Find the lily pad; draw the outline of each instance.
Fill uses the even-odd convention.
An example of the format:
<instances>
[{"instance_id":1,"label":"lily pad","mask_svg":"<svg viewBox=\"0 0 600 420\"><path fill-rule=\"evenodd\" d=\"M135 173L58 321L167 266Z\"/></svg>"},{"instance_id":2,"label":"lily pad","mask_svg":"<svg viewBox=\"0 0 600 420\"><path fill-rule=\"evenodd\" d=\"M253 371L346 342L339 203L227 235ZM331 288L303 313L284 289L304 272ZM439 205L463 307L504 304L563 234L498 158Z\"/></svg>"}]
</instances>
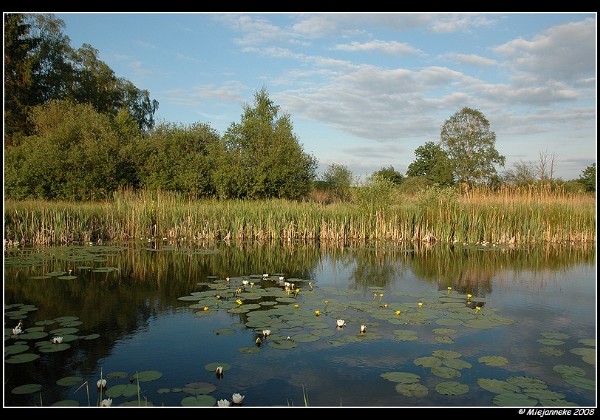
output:
<instances>
[{"instance_id":1,"label":"lily pad","mask_svg":"<svg viewBox=\"0 0 600 420\"><path fill-rule=\"evenodd\" d=\"M450 350L436 350L432 352L432 355L439 358L447 358L454 359L459 358L463 355L462 354L458 352Z\"/></svg>"},{"instance_id":2,"label":"lily pad","mask_svg":"<svg viewBox=\"0 0 600 420\"><path fill-rule=\"evenodd\" d=\"M545 389L549 386L543 381L539 379L531 377L519 376L514 376L506 379L506 382L513 385L518 386L522 388L533 389Z\"/></svg>"},{"instance_id":3,"label":"lily pad","mask_svg":"<svg viewBox=\"0 0 600 420\"><path fill-rule=\"evenodd\" d=\"M145 371L139 372L133 375L134 380L139 380L139 382L147 382L159 379L164 375L160 372L155 370L147 370L149 371Z\"/></svg>"},{"instance_id":4,"label":"lily pad","mask_svg":"<svg viewBox=\"0 0 600 420\"><path fill-rule=\"evenodd\" d=\"M408 384L402 383L398 383L395 387L396 391L400 394L409 397L422 398L428 395L428 388L420 383L414 383Z\"/></svg>"},{"instance_id":5,"label":"lily pad","mask_svg":"<svg viewBox=\"0 0 600 420\"><path fill-rule=\"evenodd\" d=\"M216 398L210 395L199 395L193 396L186 397L181 400L181 405L185 407L213 407L216 403Z\"/></svg>"},{"instance_id":6,"label":"lily pad","mask_svg":"<svg viewBox=\"0 0 600 420\"><path fill-rule=\"evenodd\" d=\"M471 363L461 359L443 359L443 364L448 367L455 369L459 369L470 368L472 367Z\"/></svg>"},{"instance_id":7,"label":"lily pad","mask_svg":"<svg viewBox=\"0 0 600 420\"><path fill-rule=\"evenodd\" d=\"M418 366L428 367L432 367L441 366L442 364L442 360L436 357L431 356L428 356L424 357L418 358L414 360L414 364Z\"/></svg>"},{"instance_id":8,"label":"lily pad","mask_svg":"<svg viewBox=\"0 0 600 420\"><path fill-rule=\"evenodd\" d=\"M139 390L138 384L118 384L108 388L105 392L106 397L114 398L122 396L126 397L130 397L137 394Z\"/></svg>"},{"instance_id":9,"label":"lily pad","mask_svg":"<svg viewBox=\"0 0 600 420\"><path fill-rule=\"evenodd\" d=\"M41 357L37 354L31 353L20 353L22 354L17 354L5 359L5 363L15 364L31 362L40 358Z\"/></svg>"},{"instance_id":10,"label":"lily pad","mask_svg":"<svg viewBox=\"0 0 600 420\"><path fill-rule=\"evenodd\" d=\"M22 353L28 350L29 346L25 344L16 344L4 347L4 352L5 356L10 355L12 355Z\"/></svg>"},{"instance_id":11,"label":"lily pad","mask_svg":"<svg viewBox=\"0 0 600 420\"><path fill-rule=\"evenodd\" d=\"M43 385L39 384L27 384L20 386L16 387L11 390L11 393L16 394L30 394L35 393L41 390Z\"/></svg>"},{"instance_id":12,"label":"lily pad","mask_svg":"<svg viewBox=\"0 0 600 420\"><path fill-rule=\"evenodd\" d=\"M231 365L227 363L221 362L215 362L205 365L204 368L205 370L211 372L215 372L218 366L222 367L224 372L229 370L231 369Z\"/></svg>"},{"instance_id":13,"label":"lily pad","mask_svg":"<svg viewBox=\"0 0 600 420\"><path fill-rule=\"evenodd\" d=\"M503 393L495 396L493 400L494 405L504 407L531 407L535 406L539 400L531 398L524 394L512 393Z\"/></svg>"},{"instance_id":14,"label":"lily pad","mask_svg":"<svg viewBox=\"0 0 600 420\"><path fill-rule=\"evenodd\" d=\"M68 399L66 400L57 401L50 406L54 407L79 407L79 402L75 400L71 400Z\"/></svg>"},{"instance_id":15,"label":"lily pad","mask_svg":"<svg viewBox=\"0 0 600 420\"><path fill-rule=\"evenodd\" d=\"M555 347L543 347L539 349L539 352L545 355L550 356L562 356L566 353L563 350Z\"/></svg>"},{"instance_id":16,"label":"lily pad","mask_svg":"<svg viewBox=\"0 0 600 420\"><path fill-rule=\"evenodd\" d=\"M183 388L183 392L194 395L204 394L208 394L212 392L217 389L217 385L207 382L195 382L186 384Z\"/></svg>"},{"instance_id":17,"label":"lily pad","mask_svg":"<svg viewBox=\"0 0 600 420\"><path fill-rule=\"evenodd\" d=\"M394 339L400 341L414 341L418 340L418 336L416 332L417 331L409 330L394 330Z\"/></svg>"},{"instance_id":18,"label":"lily pad","mask_svg":"<svg viewBox=\"0 0 600 420\"><path fill-rule=\"evenodd\" d=\"M451 378L460 377L461 375L460 371L456 369L445 366L434 366L432 367L431 368L431 372L437 376L445 378Z\"/></svg>"},{"instance_id":19,"label":"lily pad","mask_svg":"<svg viewBox=\"0 0 600 420\"><path fill-rule=\"evenodd\" d=\"M436 385L436 391L443 395L461 395L467 393L469 390L469 386L465 384L454 381L448 381L446 382L441 382Z\"/></svg>"},{"instance_id":20,"label":"lily pad","mask_svg":"<svg viewBox=\"0 0 600 420\"><path fill-rule=\"evenodd\" d=\"M100 335L96 333L95 333L82 337L80 337L84 340L91 340L96 339L100 337Z\"/></svg>"},{"instance_id":21,"label":"lily pad","mask_svg":"<svg viewBox=\"0 0 600 420\"><path fill-rule=\"evenodd\" d=\"M82 377L76 376L68 376L60 379L56 381L57 384L61 386L71 386L77 384L83 383L84 381Z\"/></svg>"},{"instance_id":22,"label":"lily pad","mask_svg":"<svg viewBox=\"0 0 600 420\"><path fill-rule=\"evenodd\" d=\"M247 354L254 354L259 352L260 350L260 348L256 346L245 346L238 348L238 350L240 353Z\"/></svg>"},{"instance_id":23,"label":"lily pad","mask_svg":"<svg viewBox=\"0 0 600 420\"><path fill-rule=\"evenodd\" d=\"M478 359L479 363L485 364L489 366L501 366L505 365L509 362L508 361L505 357L501 356L483 356Z\"/></svg>"},{"instance_id":24,"label":"lily pad","mask_svg":"<svg viewBox=\"0 0 600 420\"><path fill-rule=\"evenodd\" d=\"M107 374L106 373L106 378L111 379L119 379L126 378L128 377L128 373L123 371L115 371Z\"/></svg>"},{"instance_id":25,"label":"lily pad","mask_svg":"<svg viewBox=\"0 0 600 420\"><path fill-rule=\"evenodd\" d=\"M487 378L481 378L477 380L477 384L482 388L488 391L498 394L515 393L520 392L520 388L518 386L510 384L508 382L495 379Z\"/></svg>"},{"instance_id":26,"label":"lily pad","mask_svg":"<svg viewBox=\"0 0 600 420\"><path fill-rule=\"evenodd\" d=\"M285 339L287 340L270 340L268 343L269 346L278 349L291 349L297 347L298 344L294 341L289 340Z\"/></svg>"},{"instance_id":27,"label":"lily pad","mask_svg":"<svg viewBox=\"0 0 600 420\"><path fill-rule=\"evenodd\" d=\"M55 344L48 342L48 344L40 345L37 350L43 353L50 353L62 351L69 349L71 345L67 343L63 343Z\"/></svg>"},{"instance_id":28,"label":"lily pad","mask_svg":"<svg viewBox=\"0 0 600 420\"><path fill-rule=\"evenodd\" d=\"M421 377L415 373L407 372L387 372L380 375L382 378L392 382L404 383L408 384L409 383L416 383L420 381Z\"/></svg>"},{"instance_id":29,"label":"lily pad","mask_svg":"<svg viewBox=\"0 0 600 420\"><path fill-rule=\"evenodd\" d=\"M302 334L297 334L291 337L294 341L299 342L313 342L319 340L320 337L316 335L308 333L300 333ZM286 340L284 341L288 341L290 340Z\"/></svg>"}]
</instances>

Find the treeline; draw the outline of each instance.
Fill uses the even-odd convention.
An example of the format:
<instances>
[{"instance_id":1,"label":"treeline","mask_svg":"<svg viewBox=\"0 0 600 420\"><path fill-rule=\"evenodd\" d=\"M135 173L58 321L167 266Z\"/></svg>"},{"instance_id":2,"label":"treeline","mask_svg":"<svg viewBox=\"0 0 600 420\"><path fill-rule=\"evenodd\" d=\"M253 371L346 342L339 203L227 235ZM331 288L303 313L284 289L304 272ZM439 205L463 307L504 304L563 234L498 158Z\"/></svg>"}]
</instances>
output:
<instances>
[{"instance_id":1,"label":"treeline","mask_svg":"<svg viewBox=\"0 0 600 420\"><path fill-rule=\"evenodd\" d=\"M159 105L146 91L119 77L98 58L98 51L86 44L77 49L71 48L69 39L62 32L65 23L52 15L24 14L5 14L5 72L4 192L7 199L90 200L111 198L117 190L173 191L189 198L249 199L279 198L296 200L309 197L323 202L355 200L368 204L376 197L387 197L392 189L416 192L428 187L485 186L496 190L505 185L530 186L573 191L595 191L595 163L585 169L579 179L565 182L553 177L554 156L540 155L540 162L520 162L501 176L496 169L504 166L505 159L495 148L496 137L486 118L480 111L464 108L449 118L442 127L439 142L428 142L415 150L416 159L403 175L390 166L373 173L367 180L359 183L344 165L331 164L320 180L316 176L317 158L305 152L294 132L290 114L279 114L279 107L272 102L265 87L256 93L253 104L244 106L240 122L231 124L222 136L207 124L154 123L154 115Z\"/></svg>"}]
</instances>

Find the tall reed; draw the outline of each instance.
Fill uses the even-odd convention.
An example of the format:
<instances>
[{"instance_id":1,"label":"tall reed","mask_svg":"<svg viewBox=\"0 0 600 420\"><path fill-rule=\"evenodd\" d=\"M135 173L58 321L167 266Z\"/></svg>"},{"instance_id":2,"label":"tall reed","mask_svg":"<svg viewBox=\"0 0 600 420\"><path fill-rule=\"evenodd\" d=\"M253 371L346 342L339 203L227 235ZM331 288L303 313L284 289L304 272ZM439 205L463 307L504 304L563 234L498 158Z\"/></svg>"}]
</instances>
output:
<instances>
[{"instance_id":1,"label":"tall reed","mask_svg":"<svg viewBox=\"0 0 600 420\"><path fill-rule=\"evenodd\" d=\"M375 241L399 243L413 241L494 244L526 244L580 242L596 242L596 209L594 196L506 189L493 193L483 190L459 194L455 190L431 188L413 196L398 195L387 201L385 206L374 206L366 211L364 205L349 203L323 204L311 201L299 202L277 199L257 201L228 200L191 200L179 194L159 191L119 191L109 200L98 202L35 201L5 201L4 218L5 244L55 245L140 240L164 240L191 243L210 241L256 241L317 242L333 244L367 243Z\"/></svg>"}]
</instances>

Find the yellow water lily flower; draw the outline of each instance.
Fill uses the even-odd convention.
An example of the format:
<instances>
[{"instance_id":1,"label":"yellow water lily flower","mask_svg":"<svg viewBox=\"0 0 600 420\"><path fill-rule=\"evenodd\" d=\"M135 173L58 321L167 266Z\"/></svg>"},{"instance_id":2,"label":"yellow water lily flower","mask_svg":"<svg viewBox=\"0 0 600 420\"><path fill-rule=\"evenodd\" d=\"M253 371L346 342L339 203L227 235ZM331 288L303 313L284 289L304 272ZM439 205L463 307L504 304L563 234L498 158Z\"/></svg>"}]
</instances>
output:
<instances>
[{"instance_id":1,"label":"yellow water lily flower","mask_svg":"<svg viewBox=\"0 0 600 420\"><path fill-rule=\"evenodd\" d=\"M297 309L299 308L299 304L294 304L294 308Z\"/></svg>"},{"instance_id":2,"label":"yellow water lily flower","mask_svg":"<svg viewBox=\"0 0 600 420\"><path fill-rule=\"evenodd\" d=\"M208 306L204 306L203 309L203 311L208 311L209 309L209 307Z\"/></svg>"},{"instance_id":3,"label":"yellow water lily flower","mask_svg":"<svg viewBox=\"0 0 600 420\"><path fill-rule=\"evenodd\" d=\"M320 310L315 310L315 314L316 316L320 316L321 313Z\"/></svg>"},{"instance_id":4,"label":"yellow water lily flower","mask_svg":"<svg viewBox=\"0 0 600 420\"><path fill-rule=\"evenodd\" d=\"M418 306L420 309L423 305L423 302L418 302Z\"/></svg>"},{"instance_id":5,"label":"yellow water lily flower","mask_svg":"<svg viewBox=\"0 0 600 420\"><path fill-rule=\"evenodd\" d=\"M469 294L468 292L467 297L469 300L472 298L472 294L470 293Z\"/></svg>"},{"instance_id":6,"label":"yellow water lily flower","mask_svg":"<svg viewBox=\"0 0 600 420\"><path fill-rule=\"evenodd\" d=\"M396 315L400 315L401 313L401 311L400 310L396 310L395 313Z\"/></svg>"},{"instance_id":7,"label":"yellow water lily flower","mask_svg":"<svg viewBox=\"0 0 600 420\"><path fill-rule=\"evenodd\" d=\"M238 305L242 305L243 301L241 299L237 299L236 302Z\"/></svg>"}]
</instances>

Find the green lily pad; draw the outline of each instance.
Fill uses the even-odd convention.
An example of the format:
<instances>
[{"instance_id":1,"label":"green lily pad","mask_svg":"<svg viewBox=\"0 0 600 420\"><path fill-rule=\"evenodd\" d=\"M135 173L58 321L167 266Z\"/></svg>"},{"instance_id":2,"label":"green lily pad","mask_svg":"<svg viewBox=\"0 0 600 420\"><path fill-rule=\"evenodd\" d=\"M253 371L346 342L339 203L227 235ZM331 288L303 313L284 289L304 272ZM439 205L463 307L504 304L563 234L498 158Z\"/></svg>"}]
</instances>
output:
<instances>
[{"instance_id":1,"label":"green lily pad","mask_svg":"<svg viewBox=\"0 0 600 420\"><path fill-rule=\"evenodd\" d=\"M91 340L96 339L100 337L100 335L96 333L95 333L82 337L80 337L84 340Z\"/></svg>"},{"instance_id":2,"label":"green lily pad","mask_svg":"<svg viewBox=\"0 0 600 420\"><path fill-rule=\"evenodd\" d=\"M549 386L543 381L539 379L530 377L520 376L516 377L514 376L506 379L506 383L507 382L513 385L518 386L522 388L533 389L545 389Z\"/></svg>"},{"instance_id":3,"label":"green lily pad","mask_svg":"<svg viewBox=\"0 0 600 420\"><path fill-rule=\"evenodd\" d=\"M436 391L443 395L461 395L467 393L469 390L469 386L465 384L454 381L448 381L446 382L441 382L436 385Z\"/></svg>"},{"instance_id":4,"label":"green lily pad","mask_svg":"<svg viewBox=\"0 0 600 420\"><path fill-rule=\"evenodd\" d=\"M398 383L395 387L396 391L400 394L409 397L422 398L428 395L428 388L420 383L414 383L408 384L402 383Z\"/></svg>"},{"instance_id":5,"label":"green lily pad","mask_svg":"<svg viewBox=\"0 0 600 420\"><path fill-rule=\"evenodd\" d=\"M60 336L69 335L77 333L80 329L73 327L64 327L62 328L61 328L50 331L50 334L57 335L55 336Z\"/></svg>"},{"instance_id":6,"label":"green lily pad","mask_svg":"<svg viewBox=\"0 0 600 420\"><path fill-rule=\"evenodd\" d=\"M450 350L436 350L432 352L432 355L439 358L444 358L455 359L459 358L463 355L462 354L458 352Z\"/></svg>"},{"instance_id":7,"label":"green lily pad","mask_svg":"<svg viewBox=\"0 0 600 420\"><path fill-rule=\"evenodd\" d=\"M485 378L481 378L476 381L480 387L488 391L498 394L516 393L520 392L520 388L518 386L510 384L508 382L495 379Z\"/></svg>"},{"instance_id":8,"label":"green lily pad","mask_svg":"<svg viewBox=\"0 0 600 420\"><path fill-rule=\"evenodd\" d=\"M405 383L414 383L419 382L421 378L419 375L409 372L385 372L380 375L382 378L392 382Z\"/></svg>"},{"instance_id":9,"label":"green lily pad","mask_svg":"<svg viewBox=\"0 0 600 420\"><path fill-rule=\"evenodd\" d=\"M580 388L590 390L596 390L596 383L594 379L585 378L580 376L570 376L568 377L563 377L564 380L571 385Z\"/></svg>"},{"instance_id":10,"label":"green lily pad","mask_svg":"<svg viewBox=\"0 0 600 420\"><path fill-rule=\"evenodd\" d=\"M41 357L37 354L31 353L20 353L22 354L17 354L5 359L5 363L15 364L31 362L40 358Z\"/></svg>"},{"instance_id":11,"label":"green lily pad","mask_svg":"<svg viewBox=\"0 0 600 420\"><path fill-rule=\"evenodd\" d=\"M308 333L303 333L299 334L296 334L291 337L294 341L299 342L313 342L319 340L320 337L316 335ZM289 340L284 340L287 341Z\"/></svg>"},{"instance_id":12,"label":"green lily pad","mask_svg":"<svg viewBox=\"0 0 600 420\"><path fill-rule=\"evenodd\" d=\"M435 366L431 367L431 372L437 376L445 378L451 378L460 377L461 375L460 371L446 366Z\"/></svg>"},{"instance_id":13,"label":"green lily pad","mask_svg":"<svg viewBox=\"0 0 600 420\"><path fill-rule=\"evenodd\" d=\"M268 343L269 346L278 349L291 349L297 347L298 344L294 341L289 340L285 339L287 340L269 340Z\"/></svg>"},{"instance_id":14,"label":"green lily pad","mask_svg":"<svg viewBox=\"0 0 600 420\"><path fill-rule=\"evenodd\" d=\"M29 349L29 346L25 344L15 344L8 346L4 347L4 352L5 356L10 355L12 355L25 352Z\"/></svg>"},{"instance_id":15,"label":"green lily pad","mask_svg":"<svg viewBox=\"0 0 600 420\"><path fill-rule=\"evenodd\" d=\"M566 353L564 351L558 348L554 347L543 347L539 349L539 352L545 355L550 356L562 356Z\"/></svg>"},{"instance_id":16,"label":"green lily pad","mask_svg":"<svg viewBox=\"0 0 600 420\"><path fill-rule=\"evenodd\" d=\"M19 335L19 339L24 340L38 340L47 337L49 334L47 332L39 331L35 331L31 332L23 333Z\"/></svg>"},{"instance_id":17,"label":"green lily pad","mask_svg":"<svg viewBox=\"0 0 600 420\"><path fill-rule=\"evenodd\" d=\"M216 398L210 395L198 395L196 396L192 396L186 397L181 400L181 405L185 407L211 407L215 405L217 401Z\"/></svg>"},{"instance_id":18,"label":"green lily pad","mask_svg":"<svg viewBox=\"0 0 600 420\"><path fill-rule=\"evenodd\" d=\"M564 341L555 339L550 339L547 338L543 339L538 339L537 341L542 344L550 346L561 345L565 343Z\"/></svg>"},{"instance_id":19,"label":"green lily pad","mask_svg":"<svg viewBox=\"0 0 600 420\"><path fill-rule=\"evenodd\" d=\"M581 339L577 341L580 343L588 346L592 346L595 347L596 345L596 340L592 338L593 339Z\"/></svg>"},{"instance_id":20,"label":"green lily pad","mask_svg":"<svg viewBox=\"0 0 600 420\"><path fill-rule=\"evenodd\" d=\"M414 364L418 366L428 367L432 367L441 366L442 364L442 360L436 357L431 356L428 356L424 357L418 358L414 360Z\"/></svg>"},{"instance_id":21,"label":"green lily pad","mask_svg":"<svg viewBox=\"0 0 600 420\"><path fill-rule=\"evenodd\" d=\"M553 370L560 374L562 378L569 377L579 376L581 377L585 376L585 371L581 368L576 366L562 365L554 365Z\"/></svg>"},{"instance_id":22,"label":"green lily pad","mask_svg":"<svg viewBox=\"0 0 600 420\"><path fill-rule=\"evenodd\" d=\"M204 368L205 370L211 372L215 372L218 366L222 367L223 371L227 371L231 369L231 365L227 363L221 362L215 362L205 365Z\"/></svg>"},{"instance_id":23,"label":"green lily pad","mask_svg":"<svg viewBox=\"0 0 600 420\"><path fill-rule=\"evenodd\" d=\"M72 346L71 345L67 343L63 343L55 344L48 342L48 344L46 344L38 346L38 351L45 353L49 353L63 351L68 349Z\"/></svg>"},{"instance_id":24,"label":"green lily pad","mask_svg":"<svg viewBox=\"0 0 600 420\"><path fill-rule=\"evenodd\" d=\"M470 368L472 367L471 363L468 362L461 359L443 359L443 364L448 367L455 369L459 369Z\"/></svg>"},{"instance_id":25,"label":"green lily pad","mask_svg":"<svg viewBox=\"0 0 600 420\"><path fill-rule=\"evenodd\" d=\"M568 334L557 332L542 332L541 335L542 335L546 338L551 339L562 340L566 340L570 337Z\"/></svg>"},{"instance_id":26,"label":"green lily pad","mask_svg":"<svg viewBox=\"0 0 600 420\"><path fill-rule=\"evenodd\" d=\"M515 393L503 393L496 395L493 399L493 404L497 406L506 407L531 407L535 406L539 400L528 397L527 395Z\"/></svg>"},{"instance_id":27,"label":"green lily pad","mask_svg":"<svg viewBox=\"0 0 600 420\"><path fill-rule=\"evenodd\" d=\"M238 350L240 353L247 354L254 354L259 352L260 350L260 348L256 346L245 346L238 348Z\"/></svg>"},{"instance_id":28,"label":"green lily pad","mask_svg":"<svg viewBox=\"0 0 600 420\"><path fill-rule=\"evenodd\" d=\"M16 387L11 390L11 393L16 394L30 394L35 393L41 390L43 385L39 384L27 384L20 386Z\"/></svg>"},{"instance_id":29,"label":"green lily pad","mask_svg":"<svg viewBox=\"0 0 600 420\"><path fill-rule=\"evenodd\" d=\"M60 379L56 381L57 384L61 386L71 386L77 384L83 383L84 381L82 377L76 376L68 376Z\"/></svg>"},{"instance_id":30,"label":"green lily pad","mask_svg":"<svg viewBox=\"0 0 600 420\"><path fill-rule=\"evenodd\" d=\"M235 330L231 328L223 328L214 331L216 335L230 335L235 333Z\"/></svg>"},{"instance_id":31,"label":"green lily pad","mask_svg":"<svg viewBox=\"0 0 600 420\"><path fill-rule=\"evenodd\" d=\"M145 371L139 372L133 375L134 380L138 380L140 382L147 382L159 379L164 375L160 372L155 370L147 370L149 371Z\"/></svg>"},{"instance_id":32,"label":"green lily pad","mask_svg":"<svg viewBox=\"0 0 600 420\"><path fill-rule=\"evenodd\" d=\"M137 384L117 384L106 389L105 394L107 397L114 398L121 397L119 396L129 397L137 395L139 388Z\"/></svg>"},{"instance_id":33,"label":"green lily pad","mask_svg":"<svg viewBox=\"0 0 600 420\"><path fill-rule=\"evenodd\" d=\"M208 394L212 392L217 389L217 386L211 383L207 382L194 382L186 384L183 388L183 392L194 395L204 394Z\"/></svg>"},{"instance_id":34,"label":"green lily pad","mask_svg":"<svg viewBox=\"0 0 600 420\"><path fill-rule=\"evenodd\" d=\"M50 406L54 407L79 407L79 402L75 400L70 400L66 400L57 401Z\"/></svg>"},{"instance_id":35,"label":"green lily pad","mask_svg":"<svg viewBox=\"0 0 600 420\"><path fill-rule=\"evenodd\" d=\"M509 362L508 361L505 357L501 356L483 356L478 359L478 362L485 364L489 366L501 366L505 365Z\"/></svg>"},{"instance_id":36,"label":"green lily pad","mask_svg":"<svg viewBox=\"0 0 600 420\"><path fill-rule=\"evenodd\" d=\"M120 404L118 405L121 407L151 407L153 406L152 402L145 400L137 401L139 400L133 400L131 401L127 401Z\"/></svg>"}]
</instances>

